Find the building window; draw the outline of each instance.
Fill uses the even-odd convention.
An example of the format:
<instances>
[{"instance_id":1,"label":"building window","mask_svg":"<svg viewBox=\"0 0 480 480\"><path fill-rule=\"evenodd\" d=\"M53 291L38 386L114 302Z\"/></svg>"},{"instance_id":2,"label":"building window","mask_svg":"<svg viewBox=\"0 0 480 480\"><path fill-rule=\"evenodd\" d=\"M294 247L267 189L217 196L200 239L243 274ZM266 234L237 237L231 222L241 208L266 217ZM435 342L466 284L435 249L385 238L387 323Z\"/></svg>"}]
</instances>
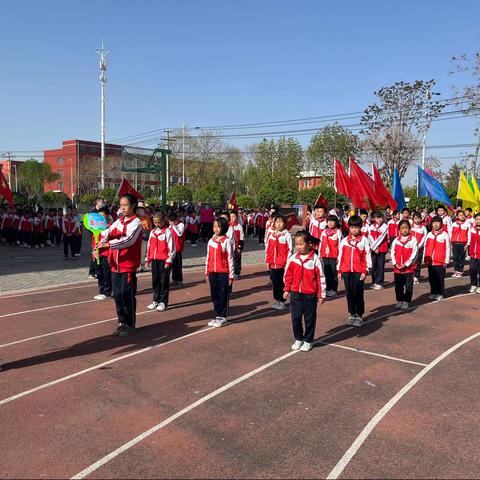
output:
<instances>
[{"instance_id":1,"label":"building window","mask_svg":"<svg viewBox=\"0 0 480 480\"><path fill-rule=\"evenodd\" d=\"M61 190L63 189L63 182L58 182L58 189Z\"/></svg>"},{"instance_id":2,"label":"building window","mask_svg":"<svg viewBox=\"0 0 480 480\"><path fill-rule=\"evenodd\" d=\"M57 164L61 165L62 164L64 163L64 157L57 157Z\"/></svg>"},{"instance_id":3,"label":"building window","mask_svg":"<svg viewBox=\"0 0 480 480\"><path fill-rule=\"evenodd\" d=\"M62 169L58 169L57 172L57 174L61 177L63 177L63 171Z\"/></svg>"}]
</instances>

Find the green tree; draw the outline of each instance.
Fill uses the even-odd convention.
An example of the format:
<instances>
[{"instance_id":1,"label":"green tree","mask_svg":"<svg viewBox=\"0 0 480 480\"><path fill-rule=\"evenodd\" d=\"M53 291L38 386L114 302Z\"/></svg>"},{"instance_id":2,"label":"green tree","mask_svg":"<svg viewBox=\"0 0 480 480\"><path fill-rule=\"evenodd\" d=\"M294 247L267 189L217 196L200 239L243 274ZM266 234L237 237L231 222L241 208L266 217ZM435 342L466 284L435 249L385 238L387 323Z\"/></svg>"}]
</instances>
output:
<instances>
[{"instance_id":1,"label":"green tree","mask_svg":"<svg viewBox=\"0 0 480 480\"><path fill-rule=\"evenodd\" d=\"M293 188L286 180L277 178L272 178L267 180L258 193L257 197L259 204L267 206L274 205L278 205L284 203L295 203L298 193L297 188Z\"/></svg>"},{"instance_id":2,"label":"green tree","mask_svg":"<svg viewBox=\"0 0 480 480\"><path fill-rule=\"evenodd\" d=\"M460 174L462 171L466 172L466 161L461 162L456 162L451 165L444 179L444 186L450 195L449 191L455 191L456 195L457 191Z\"/></svg>"},{"instance_id":3,"label":"green tree","mask_svg":"<svg viewBox=\"0 0 480 480\"><path fill-rule=\"evenodd\" d=\"M193 198L192 192L188 186L184 185L177 185L172 187L171 187L169 191L168 196L169 201L178 202L176 203L187 202L191 202Z\"/></svg>"},{"instance_id":4,"label":"green tree","mask_svg":"<svg viewBox=\"0 0 480 480\"><path fill-rule=\"evenodd\" d=\"M257 200L254 196L248 195L238 195L237 198L237 204L240 208L249 209L253 209L258 206L258 204Z\"/></svg>"},{"instance_id":5,"label":"green tree","mask_svg":"<svg viewBox=\"0 0 480 480\"><path fill-rule=\"evenodd\" d=\"M210 184L199 188L193 193L193 199L195 203L208 203L212 205L217 206L221 205L225 203L226 193L221 187L217 185Z\"/></svg>"},{"instance_id":6,"label":"green tree","mask_svg":"<svg viewBox=\"0 0 480 480\"><path fill-rule=\"evenodd\" d=\"M105 188L99 192L99 196L103 198L104 198L107 203L111 204L115 202L117 198L117 190L114 188Z\"/></svg>"},{"instance_id":7,"label":"green tree","mask_svg":"<svg viewBox=\"0 0 480 480\"><path fill-rule=\"evenodd\" d=\"M326 198L331 209L335 204L339 205L348 203L347 199L340 195L335 196L335 191L333 187L328 185L322 185L306 190L302 190L298 192L298 202L301 203L307 204L313 207L316 200L321 193Z\"/></svg>"},{"instance_id":8,"label":"green tree","mask_svg":"<svg viewBox=\"0 0 480 480\"><path fill-rule=\"evenodd\" d=\"M361 151L361 143L358 137L349 130L337 123L334 123L323 128L312 137L309 145L306 151L306 156L308 160L309 169L313 170L320 175L333 176L333 159L338 158L344 166L348 166L348 156L356 157Z\"/></svg>"},{"instance_id":9,"label":"green tree","mask_svg":"<svg viewBox=\"0 0 480 480\"><path fill-rule=\"evenodd\" d=\"M66 195L62 192L58 192L48 191L42 195L42 202L44 206L53 207L53 205L65 205L67 201L67 199Z\"/></svg>"},{"instance_id":10,"label":"green tree","mask_svg":"<svg viewBox=\"0 0 480 480\"><path fill-rule=\"evenodd\" d=\"M20 190L26 195L29 201L39 201L43 192L44 194L45 183L49 183L59 179L60 178L58 174L52 172L51 167L49 164L31 159L24 162L18 169L18 178Z\"/></svg>"},{"instance_id":11,"label":"green tree","mask_svg":"<svg viewBox=\"0 0 480 480\"><path fill-rule=\"evenodd\" d=\"M81 203L85 204L86 205L93 206L96 196L94 193L85 193L81 198Z\"/></svg>"}]
</instances>

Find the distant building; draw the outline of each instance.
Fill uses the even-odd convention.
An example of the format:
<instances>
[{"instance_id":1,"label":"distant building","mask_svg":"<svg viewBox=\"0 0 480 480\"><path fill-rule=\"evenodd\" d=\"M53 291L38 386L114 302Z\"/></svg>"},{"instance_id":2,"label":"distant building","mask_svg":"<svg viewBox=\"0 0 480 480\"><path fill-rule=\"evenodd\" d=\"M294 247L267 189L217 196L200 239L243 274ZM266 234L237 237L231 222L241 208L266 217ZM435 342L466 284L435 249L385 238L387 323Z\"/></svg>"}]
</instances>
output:
<instances>
[{"instance_id":1,"label":"distant building","mask_svg":"<svg viewBox=\"0 0 480 480\"><path fill-rule=\"evenodd\" d=\"M322 177L317 175L315 171L304 171L300 173L298 181L298 190L308 190L321 185Z\"/></svg>"},{"instance_id":2,"label":"distant building","mask_svg":"<svg viewBox=\"0 0 480 480\"><path fill-rule=\"evenodd\" d=\"M2 167L2 172L8 183L11 191L16 192L18 191L18 170L19 166L24 162L10 159L0 159L0 164Z\"/></svg>"}]
</instances>

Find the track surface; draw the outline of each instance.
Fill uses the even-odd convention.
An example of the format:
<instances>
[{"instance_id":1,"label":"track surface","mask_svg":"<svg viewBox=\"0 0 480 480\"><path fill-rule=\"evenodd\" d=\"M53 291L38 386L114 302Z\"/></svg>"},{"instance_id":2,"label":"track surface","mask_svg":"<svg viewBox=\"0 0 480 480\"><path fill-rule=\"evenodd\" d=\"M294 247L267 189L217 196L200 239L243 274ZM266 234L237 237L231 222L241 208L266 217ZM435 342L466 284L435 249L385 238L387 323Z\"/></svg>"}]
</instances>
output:
<instances>
[{"instance_id":1,"label":"track surface","mask_svg":"<svg viewBox=\"0 0 480 480\"><path fill-rule=\"evenodd\" d=\"M187 272L185 289L171 291L170 309L162 313L146 311L146 305L151 302L150 279L142 278L139 283L137 334L124 340L111 336L116 322L113 302L92 302L95 285L82 285L0 298L0 320L3 326L0 347L3 369L0 375L0 477L5 478L318 478L425 478L478 478L480 474L479 368L480 340L480 295L466 295L467 279L447 280L447 301L428 303L428 283L415 286L413 308L400 313L393 310L394 288L366 292L367 324L361 330L345 326L346 302L342 295L320 306L317 327L318 347L308 353L290 351L292 337L289 313L270 310L271 297L263 267L248 266L235 286L230 305L230 325L220 329L207 328L213 310L202 272Z\"/></svg>"}]
</instances>

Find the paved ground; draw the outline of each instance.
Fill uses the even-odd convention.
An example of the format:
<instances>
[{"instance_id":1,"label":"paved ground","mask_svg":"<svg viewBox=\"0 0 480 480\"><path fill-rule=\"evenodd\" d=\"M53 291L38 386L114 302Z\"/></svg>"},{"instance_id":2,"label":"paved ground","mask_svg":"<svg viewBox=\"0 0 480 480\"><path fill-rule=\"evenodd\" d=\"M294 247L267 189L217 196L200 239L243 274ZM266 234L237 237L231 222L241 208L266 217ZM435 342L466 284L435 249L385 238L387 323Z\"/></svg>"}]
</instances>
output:
<instances>
[{"instance_id":1,"label":"paved ground","mask_svg":"<svg viewBox=\"0 0 480 480\"><path fill-rule=\"evenodd\" d=\"M0 244L0 294L21 290L30 290L42 287L84 282L88 280L88 268L90 259L88 254L90 239L85 236L82 251L82 256L76 261L63 261L63 245L59 247L51 247L40 249L26 249L14 247L10 247ZM184 267L187 268L203 266L205 264L206 244L200 241L197 248L192 248L188 242L184 253ZM244 265L262 263L264 259L264 247L259 247L257 239L247 239L243 260Z\"/></svg>"},{"instance_id":2,"label":"paved ground","mask_svg":"<svg viewBox=\"0 0 480 480\"><path fill-rule=\"evenodd\" d=\"M290 351L292 337L289 313L270 310L271 299L263 267L247 266L241 279L236 282L230 306L231 324L221 329L205 327L212 314L209 296L200 271L186 272L186 288L172 292L170 309L162 313L145 310L151 299L149 277L141 278L138 300L138 334L123 340L109 335L115 326L114 303L91 301L96 291L93 284L58 287L55 291L8 295L0 297L0 318L3 326L0 349L4 370L0 375L0 478L382 478L476 478L480 477L479 432L480 295L466 294L468 280L447 280L447 300L429 304L425 282L415 287L413 307L405 312L393 312L394 289L366 292L367 325L360 329L345 326L345 298L341 296L318 308L317 348L308 353Z\"/></svg>"}]
</instances>

